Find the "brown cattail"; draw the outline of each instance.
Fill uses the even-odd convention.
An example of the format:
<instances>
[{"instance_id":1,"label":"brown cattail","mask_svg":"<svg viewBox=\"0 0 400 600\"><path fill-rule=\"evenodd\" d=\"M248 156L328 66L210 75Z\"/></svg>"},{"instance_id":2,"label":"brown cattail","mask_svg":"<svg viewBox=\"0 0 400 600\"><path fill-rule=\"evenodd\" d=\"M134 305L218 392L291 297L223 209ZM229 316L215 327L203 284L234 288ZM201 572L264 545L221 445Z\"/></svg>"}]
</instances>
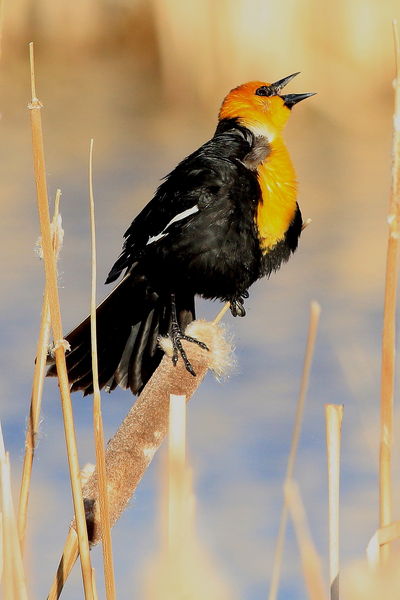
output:
<instances>
[{"instance_id":1,"label":"brown cattail","mask_svg":"<svg viewBox=\"0 0 400 600\"><path fill-rule=\"evenodd\" d=\"M108 443L106 451L106 465L110 520L110 527L115 524L131 498L144 473L167 433L168 423L170 394L183 395L189 400L200 385L208 369L213 370L217 376L224 375L232 364L232 347L223 334L222 326L199 320L191 323L184 333L205 342L210 351L204 350L195 344L183 342L187 354L196 373L194 378L187 370L181 360L175 368L168 354L168 340L162 340L162 345L167 354L145 387L114 436ZM97 475L95 471L83 487L83 492L90 545L96 545L102 538L98 501ZM76 536L71 529L62 559L48 599L59 598L63 586L78 554ZM73 521L72 530L76 527Z\"/></svg>"}]
</instances>

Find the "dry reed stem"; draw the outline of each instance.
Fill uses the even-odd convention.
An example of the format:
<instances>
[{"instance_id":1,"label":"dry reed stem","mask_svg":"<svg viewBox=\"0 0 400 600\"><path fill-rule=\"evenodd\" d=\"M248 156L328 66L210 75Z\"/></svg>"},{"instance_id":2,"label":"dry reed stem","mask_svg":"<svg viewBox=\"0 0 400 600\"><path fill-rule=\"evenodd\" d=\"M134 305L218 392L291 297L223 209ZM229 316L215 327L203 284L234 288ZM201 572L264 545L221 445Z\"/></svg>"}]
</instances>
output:
<instances>
[{"instance_id":1,"label":"dry reed stem","mask_svg":"<svg viewBox=\"0 0 400 600\"><path fill-rule=\"evenodd\" d=\"M65 344L62 333L62 325L57 284L57 274L51 236L43 140L41 117L41 104L36 95L36 90L34 70L33 43L30 42L30 57L32 100L29 106L31 118L34 167L38 209L40 224L46 281L48 292L52 328L54 340L54 351L60 390L62 410L74 508L76 518L84 589L86 600L93 600L92 577L88 538L85 517L80 479L80 473L70 392L65 360Z\"/></svg>"},{"instance_id":2,"label":"dry reed stem","mask_svg":"<svg viewBox=\"0 0 400 600\"><path fill-rule=\"evenodd\" d=\"M327 462L328 467L329 519L329 561L330 593L331 600L339 600L339 497L340 475L340 458L341 430L343 414L343 405L338 405L329 404L325 406L326 426Z\"/></svg>"},{"instance_id":3,"label":"dry reed stem","mask_svg":"<svg viewBox=\"0 0 400 600\"><path fill-rule=\"evenodd\" d=\"M1 511L0 512L0 586L1 584L3 573L4 558L3 543L3 515Z\"/></svg>"},{"instance_id":4,"label":"dry reed stem","mask_svg":"<svg viewBox=\"0 0 400 600\"><path fill-rule=\"evenodd\" d=\"M368 563L371 568L376 568L379 564L379 558L381 546L400 539L400 521L395 521L389 525L377 530L370 540L366 548L366 552Z\"/></svg>"},{"instance_id":5,"label":"dry reed stem","mask_svg":"<svg viewBox=\"0 0 400 600\"><path fill-rule=\"evenodd\" d=\"M285 484L285 498L293 523L302 563L302 568L308 594L310 600L327 600L324 580L322 574L321 562L310 534L305 511L298 486L293 480L287 480Z\"/></svg>"},{"instance_id":6,"label":"dry reed stem","mask_svg":"<svg viewBox=\"0 0 400 600\"><path fill-rule=\"evenodd\" d=\"M95 570L96 569L92 568L92 580L93 592L94 600L98 600L97 586L96 583Z\"/></svg>"},{"instance_id":7,"label":"dry reed stem","mask_svg":"<svg viewBox=\"0 0 400 600\"><path fill-rule=\"evenodd\" d=\"M1 543L2 549L2 558L1 567L4 595L6 599L12 598L13 590L13 579L11 557L9 552L6 552L6 541L10 538L9 527L9 523L4 514L3 511L1 514L2 528L1 536L2 535ZM1 423L0 421L0 461L5 455L5 450L2 432ZM2 490L1 475L1 469L0 472L0 500L3 494ZM0 505L4 512L3 504L1 500Z\"/></svg>"},{"instance_id":8,"label":"dry reed stem","mask_svg":"<svg viewBox=\"0 0 400 600\"><path fill-rule=\"evenodd\" d=\"M10 552L10 542L12 534L11 531L10 521L6 513L3 496L6 492L6 488L2 481L3 472L2 468L3 460L0 463L0 481L1 501L3 512L3 543L4 551L3 574L3 592L5 600L12 600L14 595L14 581L12 552ZM4 485L4 491L2 490Z\"/></svg>"},{"instance_id":9,"label":"dry reed stem","mask_svg":"<svg viewBox=\"0 0 400 600\"><path fill-rule=\"evenodd\" d=\"M186 396L171 394L169 406L168 445L168 551L170 557L174 557L179 568L181 563L183 547L183 537L185 521L186 457Z\"/></svg>"},{"instance_id":10,"label":"dry reed stem","mask_svg":"<svg viewBox=\"0 0 400 600\"><path fill-rule=\"evenodd\" d=\"M19 541L18 532L13 503L11 485L11 478L9 453L5 451L1 425L0 423L0 474L1 502L3 518L3 547L5 556L4 559L4 582L5 600L28 600L21 549Z\"/></svg>"},{"instance_id":11,"label":"dry reed stem","mask_svg":"<svg viewBox=\"0 0 400 600\"><path fill-rule=\"evenodd\" d=\"M291 447L286 470L284 485L292 478L301 430L304 408L313 356L321 308L317 302L313 301L310 306L310 320L301 383L299 395L297 403L295 419L291 443ZM284 545L288 514L288 507L285 499L285 495L281 512L279 526L274 555L272 571L270 591L268 596L269 600L276 600L278 592L279 586Z\"/></svg>"},{"instance_id":12,"label":"dry reed stem","mask_svg":"<svg viewBox=\"0 0 400 600\"><path fill-rule=\"evenodd\" d=\"M183 341L184 347L197 375L193 377L186 369L182 360L174 367L170 358L166 354L157 369L133 405L117 432L109 442L106 449L106 466L111 526L113 526L126 507L157 450L160 446L168 430L168 422L170 394L183 395L189 400L202 382L208 368L216 368L217 361L223 359L232 350L223 337L221 329L211 323L195 321L186 330L188 334L204 341L211 351L205 351L198 346ZM97 477L96 471L86 483L83 490L85 500L86 516L92 546L101 540L102 532L99 517ZM65 546L59 568L48 596L49 600L57 600L73 565L73 556L77 556L77 544L73 544L69 535L69 545ZM66 569L67 564L71 569Z\"/></svg>"},{"instance_id":13,"label":"dry reed stem","mask_svg":"<svg viewBox=\"0 0 400 600\"><path fill-rule=\"evenodd\" d=\"M107 600L115 600L116 595L111 536L108 498L107 489L107 479L105 461L103 422L101 408L101 397L98 378L97 343L96 312L96 240L93 183L93 138L90 143L89 170L89 190L90 220L92 249L91 305L90 309L91 321L91 342L93 385L93 409L94 433L96 456L96 467L98 475L98 491L101 527L103 533L102 542L104 569L104 575Z\"/></svg>"},{"instance_id":14,"label":"dry reed stem","mask_svg":"<svg viewBox=\"0 0 400 600\"><path fill-rule=\"evenodd\" d=\"M213 321L213 324L218 324L222 319L230 307L230 303L228 302L224 304L222 308L216 316Z\"/></svg>"},{"instance_id":15,"label":"dry reed stem","mask_svg":"<svg viewBox=\"0 0 400 600\"><path fill-rule=\"evenodd\" d=\"M0 0L0 61L2 57L2 50L3 46L2 45L3 39L3 35L4 15L4 0Z\"/></svg>"},{"instance_id":16,"label":"dry reed stem","mask_svg":"<svg viewBox=\"0 0 400 600\"><path fill-rule=\"evenodd\" d=\"M18 527L21 549L22 553L24 550L27 516L32 468L36 446L40 415L45 374L46 360L47 356L50 332L50 314L47 285L45 284L41 314L41 318L34 371L28 424L25 441L25 451L24 456L20 490L18 512ZM62 231L61 235L58 228L59 206L61 191L57 190L55 201L53 220L53 249L57 259L61 244Z\"/></svg>"},{"instance_id":17,"label":"dry reed stem","mask_svg":"<svg viewBox=\"0 0 400 600\"><path fill-rule=\"evenodd\" d=\"M79 547L77 534L75 529L72 526L69 530L64 547L62 556L51 588L47 600L51 600L58 599L61 594L65 583L79 555Z\"/></svg>"},{"instance_id":18,"label":"dry reed stem","mask_svg":"<svg viewBox=\"0 0 400 600\"><path fill-rule=\"evenodd\" d=\"M395 97L395 105L393 123L392 161L392 181L388 220L389 229L387 246L386 271L382 344L381 399L381 421L379 471L379 515L380 527L390 524L392 520L392 456L393 434L393 401L395 366L396 292L400 205L400 57L397 25L394 21L393 26L396 64ZM390 551L389 545L384 545L381 550L381 556L382 562L388 558Z\"/></svg>"}]
</instances>

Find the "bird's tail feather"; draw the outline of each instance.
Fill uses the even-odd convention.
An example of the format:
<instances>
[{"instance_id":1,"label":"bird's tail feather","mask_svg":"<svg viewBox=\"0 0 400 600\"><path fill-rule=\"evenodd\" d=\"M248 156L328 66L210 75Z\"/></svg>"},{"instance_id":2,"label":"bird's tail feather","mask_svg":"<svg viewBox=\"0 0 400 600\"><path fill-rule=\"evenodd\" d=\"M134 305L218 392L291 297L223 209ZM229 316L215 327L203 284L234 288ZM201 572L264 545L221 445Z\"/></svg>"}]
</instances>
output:
<instances>
[{"instance_id":1,"label":"bird's tail feather","mask_svg":"<svg viewBox=\"0 0 400 600\"><path fill-rule=\"evenodd\" d=\"M170 329L171 317L170 301L168 297L163 297L150 287L148 279L133 269L99 306L96 311L99 382L100 387L111 391L117 387L130 388L134 394L139 394L161 360L163 353L158 344L158 337L167 335ZM66 336L72 350L66 354L66 360L69 380L71 384L71 391L82 390L85 396L93 392L93 378L92 373L90 316ZM184 329L188 323L194 319L194 295L176 295L178 322ZM50 367L47 374L54 377L57 373L54 361L49 359Z\"/></svg>"}]
</instances>

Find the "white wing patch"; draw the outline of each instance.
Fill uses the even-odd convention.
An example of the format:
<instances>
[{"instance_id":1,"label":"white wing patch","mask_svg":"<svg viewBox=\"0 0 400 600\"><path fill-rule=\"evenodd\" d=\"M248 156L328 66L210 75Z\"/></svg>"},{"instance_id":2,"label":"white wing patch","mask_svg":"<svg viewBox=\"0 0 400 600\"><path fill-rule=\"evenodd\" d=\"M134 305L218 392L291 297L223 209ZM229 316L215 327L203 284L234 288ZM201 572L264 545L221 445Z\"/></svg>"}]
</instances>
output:
<instances>
[{"instance_id":1,"label":"white wing patch","mask_svg":"<svg viewBox=\"0 0 400 600\"><path fill-rule=\"evenodd\" d=\"M146 245L149 245L163 238L168 235L167 229L174 223L179 221L199 211L198 205L194 205L194 206L178 214L170 220L170 222L164 227L163 231L158 234L154 236L149 237L148 241L147 241Z\"/></svg>"}]
</instances>

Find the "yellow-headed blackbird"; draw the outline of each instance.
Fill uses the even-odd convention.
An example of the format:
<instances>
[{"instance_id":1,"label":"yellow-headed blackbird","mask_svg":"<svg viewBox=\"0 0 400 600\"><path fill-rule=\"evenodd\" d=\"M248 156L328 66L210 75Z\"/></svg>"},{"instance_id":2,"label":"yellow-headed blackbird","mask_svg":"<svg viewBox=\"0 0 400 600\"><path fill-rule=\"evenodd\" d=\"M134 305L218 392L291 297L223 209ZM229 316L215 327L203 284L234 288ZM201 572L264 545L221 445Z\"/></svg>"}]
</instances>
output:
<instances>
[{"instance_id":1,"label":"yellow-headed blackbird","mask_svg":"<svg viewBox=\"0 0 400 600\"><path fill-rule=\"evenodd\" d=\"M281 135L293 105L313 94L281 94L282 89L295 77L296 73L274 83L253 81L233 89L223 101L216 130L213 137L181 162L162 182L153 198L134 220L126 232L122 253L110 271L106 283L113 282L125 271L123 279L97 309L99 384L110 392L118 385L139 393L160 362L163 353L157 344L159 336L169 335L173 343L175 364L180 354L188 370L195 374L181 344L186 326L195 318L194 295L229 301L233 316L244 316L243 299L248 297L248 289L256 280L277 270L296 249L302 226L302 216L296 200L296 176L289 154ZM93 391L90 340L90 320L86 319L66 337L72 349L67 355L68 376L74 390L81 390L86 394ZM53 375L57 372L53 364L48 374ZM198 340L188 339L201 345Z\"/></svg>"}]
</instances>

